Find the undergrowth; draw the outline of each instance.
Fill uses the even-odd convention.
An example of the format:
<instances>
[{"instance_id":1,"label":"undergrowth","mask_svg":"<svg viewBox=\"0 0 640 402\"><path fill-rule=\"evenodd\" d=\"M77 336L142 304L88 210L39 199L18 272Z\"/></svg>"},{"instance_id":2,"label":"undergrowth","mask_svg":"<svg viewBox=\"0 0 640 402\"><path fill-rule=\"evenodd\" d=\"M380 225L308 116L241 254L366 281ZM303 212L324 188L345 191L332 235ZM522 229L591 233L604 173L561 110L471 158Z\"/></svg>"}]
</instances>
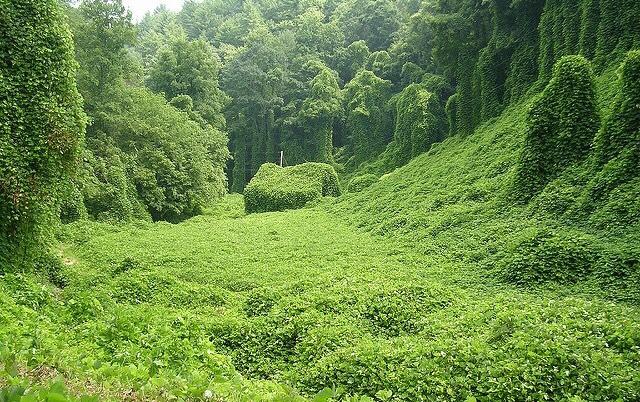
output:
<instances>
[{"instance_id":1,"label":"undergrowth","mask_svg":"<svg viewBox=\"0 0 640 402\"><path fill-rule=\"evenodd\" d=\"M341 206L330 201L316 208L284 212L244 215L241 196L233 196L212 207L207 214L176 225L143 222L119 227L83 222L67 225L61 235L66 263L59 274L68 281L63 290L29 275L6 275L2 281L0 343L2 347L5 393L23 389L30 395L100 395L101 400L158 400L281 401L316 400L370 401L571 399L632 400L639 398L640 318L637 308L604 301L586 292L546 288L524 292L485 272L492 255L490 248L466 252L466 235L482 238L462 224L460 245L429 254L423 242L378 237L341 222L324 209ZM454 234L443 222L438 231L427 232L436 247ZM505 222L493 228L502 230L514 222Z\"/></svg>"}]
</instances>

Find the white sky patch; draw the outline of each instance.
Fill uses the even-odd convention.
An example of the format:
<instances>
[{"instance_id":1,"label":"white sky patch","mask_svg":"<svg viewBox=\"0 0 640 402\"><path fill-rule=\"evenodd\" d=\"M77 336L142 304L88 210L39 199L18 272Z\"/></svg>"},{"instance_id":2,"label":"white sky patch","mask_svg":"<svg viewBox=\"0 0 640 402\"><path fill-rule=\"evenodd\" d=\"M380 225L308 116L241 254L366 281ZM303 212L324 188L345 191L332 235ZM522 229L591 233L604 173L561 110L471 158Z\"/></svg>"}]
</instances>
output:
<instances>
[{"instance_id":1,"label":"white sky patch","mask_svg":"<svg viewBox=\"0 0 640 402\"><path fill-rule=\"evenodd\" d=\"M185 1L183 0L123 0L123 4L132 12L134 21L139 21L145 16L147 12L151 12L161 5L165 5L169 10L175 11L179 11L182 7Z\"/></svg>"}]
</instances>

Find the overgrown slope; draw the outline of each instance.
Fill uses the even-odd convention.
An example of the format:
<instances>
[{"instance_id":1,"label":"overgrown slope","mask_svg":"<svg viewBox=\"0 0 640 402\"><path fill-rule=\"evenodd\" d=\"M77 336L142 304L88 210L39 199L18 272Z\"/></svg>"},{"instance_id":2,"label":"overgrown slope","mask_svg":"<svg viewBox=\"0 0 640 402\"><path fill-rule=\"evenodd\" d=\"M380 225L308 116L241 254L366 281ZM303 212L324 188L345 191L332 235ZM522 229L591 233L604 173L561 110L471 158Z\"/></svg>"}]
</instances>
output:
<instances>
[{"instance_id":1,"label":"overgrown slope","mask_svg":"<svg viewBox=\"0 0 640 402\"><path fill-rule=\"evenodd\" d=\"M632 195L640 193L634 174L627 168L639 162L631 157L610 163L603 170L595 161L597 149L589 150L589 145L602 135L592 128L586 149L590 156L556 169L556 177L528 202L518 201L518 177L527 131L531 124L531 113L538 113L531 105L542 102L540 96L534 96L509 108L501 116L483 124L471 137L456 136L432 147L430 151L415 158L409 164L381 177L364 191L347 194L329 208L357 226L379 235L401 239L426 254L437 253L484 268L487 274L527 287L543 283L569 285L565 290L600 294L618 300L640 302L640 230ZM620 121L615 127L633 124L633 118L618 117L625 91L624 73L618 81L616 65L599 76L596 83L597 108L604 121ZM583 111L573 102L567 109L573 108L579 120ZM624 155L636 153L632 140ZM600 190L600 198L592 198L593 187ZM635 53L630 53L629 60L635 60Z\"/></svg>"}]
</instances>

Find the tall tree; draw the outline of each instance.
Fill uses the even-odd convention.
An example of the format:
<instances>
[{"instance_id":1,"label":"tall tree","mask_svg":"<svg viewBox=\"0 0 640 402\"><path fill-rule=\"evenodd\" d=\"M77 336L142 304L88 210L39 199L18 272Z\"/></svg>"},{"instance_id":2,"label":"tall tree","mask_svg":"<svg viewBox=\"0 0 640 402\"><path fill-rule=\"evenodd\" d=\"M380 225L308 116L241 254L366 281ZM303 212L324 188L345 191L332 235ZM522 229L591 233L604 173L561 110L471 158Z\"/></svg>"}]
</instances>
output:
<instances>
[{"instance_id":1,"label":"tall tree","mask_svg":"<svg viewBox=\"0 0 640 402\"><path fill-rule=\"evenodd\" d=\"M295 48L295 42L291 35L274 36L266 27L262 27L251 33L237 55L225 65L222 76L222 88L232 99L226 113L234 151L234 160L245 162L244 166L234 164L233 183L232 190L241 191L246 183L264 162L275 160L279 145L279 140L274 126L277 115L284 104L283 96L290 76L287 49Z\"/></svg>"},{"instance_id":2,"label":"tall tree","mask_svg":"<svg viewBox=\"0 0 640 402\"><path fill-rule=\"evenodd\" d=\"M398 8L396 2L391 0L352 0L341 3L336 9L333 16L344 33L347 43L351 43L358 40L364 40L372 51L383 50L389 47L400 24L400 17Z\"/></svg>"},{"instance_id":3,"label":"tall tree","mask_svg":"<svg viewBox=\"0 0 640 402\"><path fill-rule=\"evenodd\" d=\"M193 109L200 113L207 122L221 129L225 126L222 112L228 97L219 89L218 79L220 68L214 51L210 44L203 40L190 41L183 37L171 38L171 42L161 49L156 56L156 61L150 70L147 82L148 86L155 91L164 93L165 97L169 101L180 95L187 95L193 100Z\"/></svg>"},{"instance_id":4,"label":"tall tree","mask_svg":"<svg viewBox=\"0 0 640 402\"><path fill-rule=\"evenodd\" d=\"M73 57L73 42L57 0L0 0L0 98L0 217L0 267L24 266L46 251L52 224L64 188L63 184L76 171L80 146L84 131L86 118L82 110L82 101L76 87L75 74L77 65Z\"/></svg>"},{"instance_id":5,"label":"tall tree","mask_svg":"<svg viewBox=\"0 0 640 402\"><path fill-rule=\"evenodd\" d=\"M347 128L351 136L351 168L357 167L361 163L380 154L384 149L391 136L391 122L387 106L391 93L391 82L378 77L372 71L362 70L344 87L345 95Z\"/></svg>"},{"instance_id":6,"label":"tall tree","mask_svg":"<svg viewBox=\"0 0 640 402\"><path fill-rule=\"evenodd\" d=\"M77 10L71 10L71 19L76 45L76 57L81 66L78 76L78 85L87 105L89 111L104 101L105 97L109 91L133 69L133 62L127 52L126 47L134 43L136 36L136 30L132 22L132 15L123 5L121 0L84 0Z\"/></svg>"}]
</instances>

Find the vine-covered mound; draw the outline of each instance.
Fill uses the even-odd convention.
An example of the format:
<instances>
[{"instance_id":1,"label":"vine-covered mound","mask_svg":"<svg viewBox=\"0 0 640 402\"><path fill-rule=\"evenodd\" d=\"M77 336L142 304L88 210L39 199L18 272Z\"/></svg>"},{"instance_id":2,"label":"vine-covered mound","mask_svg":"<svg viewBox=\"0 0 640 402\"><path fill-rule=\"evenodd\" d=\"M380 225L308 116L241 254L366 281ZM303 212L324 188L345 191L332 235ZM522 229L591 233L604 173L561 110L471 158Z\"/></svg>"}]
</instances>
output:
<instances>
[{"instance_id":1,"label":"vine-covered mound","mask_svg":"<svg viewBox=\"0 0 640 402\"><path fill-rule=\"evenodd\" d=\"M258 172L244 190L245 208L248 213L259 212L278 211L301 208L308 202L318 199L324 196L340 196L340 189L337 174L331 165L320 163L306 163L284 168L271 163L266 163L261 166Z\"/></svg>"}]
</instances>

